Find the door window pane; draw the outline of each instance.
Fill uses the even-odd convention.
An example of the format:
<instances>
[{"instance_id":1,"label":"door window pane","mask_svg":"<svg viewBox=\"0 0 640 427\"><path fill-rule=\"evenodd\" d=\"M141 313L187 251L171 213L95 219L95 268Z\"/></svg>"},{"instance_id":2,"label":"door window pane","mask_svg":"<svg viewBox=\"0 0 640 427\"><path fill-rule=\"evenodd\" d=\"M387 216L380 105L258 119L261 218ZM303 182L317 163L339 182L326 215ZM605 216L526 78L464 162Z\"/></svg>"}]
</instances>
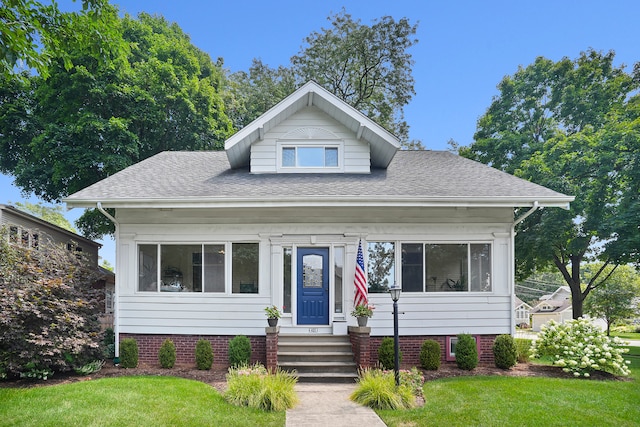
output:
<instances>
[{"instance_id":1,"label":"door window pane","mask_svg":"<svg viewBox=\"0 0 640 427\"><path fill-rule=\"evenodd\" d=\"M323 257L319 255L310 254L303 256L303 288L322 288L323 284L324 271L323 270Z\"/></svg>"},{"instance_id":2,"label":"door window pane","mask_svg":"<svg viewBox=\"0 0 640 427\"><path fill-rule=\"evenodd\" d=\"M491 280L491 245L487 243L488 244L470 244L470 268L471 278L470 283L472 292L490 292L492 287Z\"/></svg>"},{"instance_id":3,"label":"door window pane","mask_svg":"<svg viewBox=\"0 0 640 427\"><path fill-rule=\"evenodd\" d=\"M152 291L154 292L158 290L157 269L157 245L139 245L138 258L138 291L148 292Z\"/></svg>"},{"instance_id":4,"label":"door window pane","mask_svg":"<svg viewBox=\"0 0 640 427\"><path fill-rule=\"evenodd\" d=\"M423 244L419 243L420 244L402 244L402 290L405 292L423 292L423 275L424 270L423 263Z\"/></svg>"},{"instance_id":5,"label":"door window pane","mask_svg":"<svg viewBox=\"0 0 640 427\"><path fill-rule=\"evenodd\" d=\"M445 292L468 291L468 283L467 270L468 266L467 257L467 244L425 244L427 292Z\"/></svg>"},{"instance_id":6,"label":"door window pane","mask_svg":"<svg viewBox=\"0 0 640 427\"><path fill-rule=\"evenodd\" d=\"M256 243L232 243L232 293L247 293L258 294L259 259L259 245Z\"/></svg>"},{"instance_id":7,"label":"door window pane","mask_svg":"<svg viewBox=\"0 0 640 427\"><path fill-rule=\"evenodd\" d=\"M369 293L383 293L388 291L389 287L393 285L395 281L395 244L392 242L368 242L368 260L367 264L368 286Z\"/></svg>"}]
</instances>

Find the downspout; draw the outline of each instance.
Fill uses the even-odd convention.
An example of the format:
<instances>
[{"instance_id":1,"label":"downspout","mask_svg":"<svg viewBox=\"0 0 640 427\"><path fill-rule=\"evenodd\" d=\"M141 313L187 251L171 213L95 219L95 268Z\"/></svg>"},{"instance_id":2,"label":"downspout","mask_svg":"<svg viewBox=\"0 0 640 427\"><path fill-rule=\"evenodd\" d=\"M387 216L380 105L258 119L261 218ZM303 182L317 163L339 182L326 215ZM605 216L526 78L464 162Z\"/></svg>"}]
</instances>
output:
<instances>
[{"instance_id":1,"label":"downspout","mask_svg":"<svg viewBox=\"0 0 640 427\"><path fill-rule=\"evenodd\" d=\"M534 201L532 208L514 221L511 226L510 233L510 255L511 261L510 282L512 283L511 302L511 335L515 337L515 328L516 328L514 311L515 303L515 236L516 234L515 229L516 225L523 221L537 210L542 209L538 201Z\"/></svg>"},{"instance_id":2,"label":"downspout","mask_svg":"<svg viewBox=\"0 0 640 427\"><path fill-rule=\"evenodd\" d=\"M115 341L114 345L115 347L114 351L115 361L119 360L119 293L118 289L120 276L119 271L117 268L118 254L118 246L119 224L116 219L103 208L101 202L97 202L97 209L115 225L116 250L116 269L114 293L114 297L113 302L114 306L113 321Z\"/></svg>"}]
</instances>

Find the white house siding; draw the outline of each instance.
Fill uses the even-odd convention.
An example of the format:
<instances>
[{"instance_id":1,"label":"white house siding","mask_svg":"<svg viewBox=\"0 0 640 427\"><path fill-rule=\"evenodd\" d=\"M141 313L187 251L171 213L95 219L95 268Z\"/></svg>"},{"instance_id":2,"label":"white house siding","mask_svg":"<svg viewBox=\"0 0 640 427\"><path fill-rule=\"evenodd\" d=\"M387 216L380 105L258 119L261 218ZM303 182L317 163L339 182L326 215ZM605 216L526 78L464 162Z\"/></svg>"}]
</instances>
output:
<instances>
[{"instance_id":1,"label":"white house siding","mask_svg":"<svg viewBox=\"0 0 640 427\"><path fill-rule=\"evenodd\" d=\"M118 210L119 231L118 274L119 333L225 335L263 335L266 323L263 308L271 303L282 307L282 247L341 245L345 247L344 286L345 312L353 305L353 276L358 239L365 241L440 242L491 242L493 250L492 293L404 293L400 300L400 334L405 335L450 335L464 332L474 334L497 334L510 332L512 309L509 253L511 209L406 208L396 212L388 209L338 208L295 209L257 209L248 216L247 211L231 209ZM259 294L167 293L137 292L137 244L174 243L219 243L228 242L260 242ZM370 299L377 307L370 324L374 336L392 334L391 300L387 294L371 294ZM308 332L309 328L294 328L292 317L286 316L281 320L282 332ZM337 321L341 316L351 325L356 320L343 314L331 318ZM400 268L396 264L396 274L400 275ZM255 218L260 218L261 224L255 224Z\"/></svg>"},{"instance_id":2,"label":"white house siding","mask_svg":"<svg viewBox=\"0 0 640 427\"><path fill-rule=\"evenodd\" d=\"M323 143L340 143L342 152L340 171L347 173L370 173L370 157L368 143L363 139L358 141L351 131L334 119L316 107L311 106L301 110L271 129L266 131L263 140L254 142L251 147L251 173L278 173L278 151L277 146L278 142L291 143L315 143L314 139L295 139L296 131L306 130L320 129L317 133L325 136L320 139Z\"/></svg>"}]
</instances>

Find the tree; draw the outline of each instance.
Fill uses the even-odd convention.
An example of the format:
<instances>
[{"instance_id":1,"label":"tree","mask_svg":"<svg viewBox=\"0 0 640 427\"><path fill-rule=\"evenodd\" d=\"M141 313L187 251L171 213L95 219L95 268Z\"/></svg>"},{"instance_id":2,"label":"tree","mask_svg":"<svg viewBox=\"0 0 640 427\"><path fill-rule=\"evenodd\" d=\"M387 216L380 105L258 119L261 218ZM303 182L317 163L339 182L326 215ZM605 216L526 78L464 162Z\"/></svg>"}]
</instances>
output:
<instances>
[{"instance_id":1,"label":"tree","mask_svg":"<svg viewBox=\"0 0 640 427\"><path fill-rule=\"evenodd\" d=\"M417 24L411 25L407 17L396 21L392 16L386 16L374 21L371 26L361 24L359 20L354 20L344 9L339 13L327 19L331 21L331 28L322 28L321 32L314 31L305 40L306 46L296 55L291 58L292 67L300 84L312 79L367 116L393 133L404 141L408 140L408 126L404 120L403 107L408 104L415 92L412 71L413 60L411 54L406 51L418 41L414 37L417 30Z\"/></svg>"},{"instance_id":2,"label":"tree","mask_svg":"<svg viewBox=\"0 0 640 427\"><path fill-rule=\"evenodd\" d=\"M371 25L363 25L344 11L328 18L332 27L313 32L304 40L305 46L291 60L290 67L281 66L275 69L255 59L248 74L244 72L235 73L230 77L237 107L231 109L236 127L241 128L308 81L314 80L341 99L396 135L406 149L425 149L420 141L408 139L408 126L404 118L403 107L408 104L415 93L412 73L413 59L408 51L416 42L417 24L411 25L407 17L396 21L393 17L386 16L374 21Z\"/></svg>"},{"instance_id":3,"label":"tree","mask_svg":"<svg viewBox=\"0 0 640 427\"><path fill-rule=\"evenodd\" d=\"M41 250L27 249L9 244L5 230L0 230L0 375L4 372L16 375L22 373L46 376L53 371L64 371L81 366L100 357L99 292L92 287L98 277L98 271L78 253L67 251L66 247L53 245Z\"/></svg>"},{"instance_id":4,"label":"tree","mask_svg":"<svg viewBox=\"0 0 640 427\"><path fill-rule=\"evenodd\" d=\"M5 77L9 77L21 68L34 68L42 77L47 78L53 58L61 58L66 68L70 69L73 63L65 48L66 45L87 46L95 59L102 60L108 53L122 48L121 40L114 30L113 24L117 17L117 10L106 0L82 0L82 11L62 13L55 2L47 5L35 0L5 0L0 6L0 66ZM78 31L77 23L79 19L89 17L83 21L82 31Z\"/></svg>"},{"instance_id":5,"label":"tree","mask_svg":"<svg viewBox=\"0 0 640 427\"><path fill-rule=\"evenodd\" d=\"M67 219L63 216L62 206L46 206L41 203L34 204L29 202L16 202L15 204L17 208L33 215L55 225L77 234L77 231Z\"/></svg>"},{"instance_id":6,"label":"tree","mask_svg":"<svg viewBox=\"0 0 640 427\"><path fill-rule=\"evenodd\" d=\"M82 47L71 46L68 53L75 65L68 71L61 60L52 63L48 80L34 75L22 82L13 80L7 85L0 85L0 171L14 175L16 184L26 193L33 193L47 201L56 201L161 151L221 149L232 129L230 120L226 116L221 94L224 89L223 73L220 67L212 62L209 56L192 45L187 35L175 24L170 24L164 18L141 14L137 20L127 16L117 22L116 30L131 47L128 51L113 57L106 64L98 62ZM113 226L99 212L89 211L77 224L86 237L95 238L113 230Z\"/></svg>"},{"instance_id":7,"label":"tree","mask_svg":"<svg viewBox=\"0 0 640 427\"><path fill-rule=\"evenodd\" d=\"M460 154L564 193L577 196L568 211L553 209L538 211L517 226L516 259L519 279L525 278L536 269L556 268L562 275L572 292L573 318L579 318L583 312L583 302L590 293L608 279L607 267L638 261L638 243L637 230L639 182L637 169L640 156L640 117L636 92L640 82L639 76L626 73L623 66L614 67L614 52L602 53L590 50L573 60L564 58L556 63L541 57L532 64L503 79L498 86L500 93L479 121L474 144L460 149ZM583 285L580 272L582 261L599 258L604 266Z\"/></svg>"},{"instance_id":8,"label":"tree","mask_svg":"<svg viewBox=\"0 0 640 427\"><path fill-rule=\"evenodd\" d=\"M634 271L632 267L626 265L618 267L615 273L611 274L606 282L592 291L585 305L585 311L592 316L598 318L603 318L607 324L607 336L610 336L610 328L614 323L627 318L630 318L638 314L638 303L637 299L640 295L640 276ZM585 275L588 276L599 270L602 265L589 265L585 267ZM611 270L612 266L606 269Z\"/></svg>"}]
</instances>

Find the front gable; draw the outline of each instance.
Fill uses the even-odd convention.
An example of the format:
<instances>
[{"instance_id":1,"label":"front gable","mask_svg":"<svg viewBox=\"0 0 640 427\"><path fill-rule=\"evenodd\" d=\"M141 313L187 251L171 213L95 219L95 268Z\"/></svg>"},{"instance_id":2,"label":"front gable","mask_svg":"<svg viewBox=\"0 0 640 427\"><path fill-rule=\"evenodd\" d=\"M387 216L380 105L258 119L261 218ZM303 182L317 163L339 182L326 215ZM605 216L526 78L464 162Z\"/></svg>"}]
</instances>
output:
<instances>
[{"instance_id":1,"label":"front gable","mask_svg":"<svg viewBox=\"0 0 640 427\"><path fill-rule=\"evenodd\" d=\"M250 147L250 169L252 174L270 173L370 173L370 145L365 141L359 138L344 125L314 105L300 110L266 133L262 140L255 141Z\"/></svg>"},{"instance_id":2,"label":"front gable","mask_svg":"<svg viewBox=\"0 0 640 427\"><path fill-rule=\"evenodd\" d=\"M334 172L370 173L370 166L384 168L388 166L400 147L399 140L379 125L314 82L310 81L231 137L225 143L225 149L231 168L251 167L251 173L287 173L287 167L282 167L282 147L276 143L287 134L290 140L294 136L313 136L303 144L307 146L324 147L326 135L330 135L329 140L334 148L340 139L345 146L343 151L337 154L344 159L343 168ZM306 172L328 172L324 170L307 170ZM368 155L363 155L365 149Z\"/></svg>"}]
</instances>

